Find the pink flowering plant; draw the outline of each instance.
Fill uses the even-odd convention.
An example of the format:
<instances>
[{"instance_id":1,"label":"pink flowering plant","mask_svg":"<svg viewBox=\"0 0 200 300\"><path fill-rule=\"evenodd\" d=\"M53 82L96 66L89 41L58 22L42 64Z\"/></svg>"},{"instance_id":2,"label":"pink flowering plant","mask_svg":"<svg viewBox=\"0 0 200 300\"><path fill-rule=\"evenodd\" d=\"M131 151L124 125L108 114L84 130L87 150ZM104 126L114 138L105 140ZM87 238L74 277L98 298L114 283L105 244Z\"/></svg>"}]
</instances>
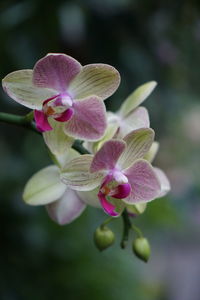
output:
<instances>
[{"instance_id":1,"label":"pink flowering plant","mask_svg":"<svg viewBox=\"0 0 200 300\"><path fill-rule=\"evenodd\" d=\"M9 96L19 103L29 108L34 109L34 116L37 129L42 132L53 130L48 119L52 118L59 122L65 122L64 129L65 133L76 138L91 140L96 140L102 137L106 128L106 112L103 100L112 95L118 87L120 82L120 77L118 71L114 68L108 65L102 64L92 64L82 67L80 63L73 58L64 54L49 54L37 62L32 70L27 69L13 72L7 75L2 81L4 89Z\"/></svg>"},{"instance_id":2,"label":"pink flowering plant","mask_svg":"<svg viewBox=\"0 0 200 300\"><path fill-rule=\"evenodd\" d=\"M33 69L20 70L8 74L2 81L4 91L15 101L31 109L30 113L23 117L0 113L0 120L20 125L41 133L42 137L48 148L53 164L42 169L32 176L25 185L23 196L25 203L32 205L44 205L51 219L61 225L68 224L81 215L87 205L102 209L108 217L94 233L94 240L98 250L104 250L113 244L115 240L114 233L108 228L107 223L122 216L124 227L121 244L124 249L128 240L128 234L131 229L137 234L133 244L133 250L137 257L147 262L150 254L150 246L147 239L143 237L142 231L132 223L132 219L145 211L148 202L166 195L170 189L170 183L164 172L151 164L159 148L158 142L154 141L154 132L151 128L147 109L139 105L151 94L157 83L153 81L148 82L137 88L123 103L119 110L115 113L106 111L103 100L109 98L116 90L120 83L120 74L114 67L104 64L90 64L83 67L76 59L64 54L50 53L36 63Z\"/></svg>"}]
</instances>

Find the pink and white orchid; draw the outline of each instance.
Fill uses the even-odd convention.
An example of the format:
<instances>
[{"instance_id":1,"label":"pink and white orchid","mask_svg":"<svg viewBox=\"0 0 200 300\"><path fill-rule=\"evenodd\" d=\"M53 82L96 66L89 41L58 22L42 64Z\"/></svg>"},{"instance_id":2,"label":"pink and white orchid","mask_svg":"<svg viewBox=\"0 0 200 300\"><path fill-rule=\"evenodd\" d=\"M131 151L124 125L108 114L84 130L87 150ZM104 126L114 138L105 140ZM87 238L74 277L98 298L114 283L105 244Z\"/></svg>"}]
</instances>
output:
<instances>
[{"instance_id":1,"label":"pink and white orchid","mask_svg":"<svg viewBox=\"0 0 200 300\"><path fill-rule=\"evenodd\" d=\"M102 100L106 99L114 93L118 87L120 82L120 76L118 72L114 67L104 64L90 64L82 67L78 61L71 57L64 54L49 54L37 62L32 70L21 70L10 73L3 80L3 87L9 96L19 103L31 109L34 109L34 113L37 129L43 132L48 131L53 129L48 119L52 118L58 122L65 122L64 129L65 133L76 138L91 140L97 140L103 136L106 128L106 117L105 106Z\"/></svg>"},{"instance_id":2,"label":"pink and white orchid","mask_svg":"<svg viewBox=\"0 0 200 300\"><path fill-rule=\"evenodd\" d=\"M143 159L145 155L149 150L153 142L154 136L154 131L149 128L144 128L142 129L136 130L127 135L123 140L114 139L107 141L95 155L83 155L67 164L65 166L61 173L61 178L63 182L72 189L82 191L91 190L99 186L98 197L105 212L112 216L118 216L117 204L122 202L126 204L130 204L145 203L159 197L164 193L162 188L166 184L162 183L163 177L155 170L147 160Z\"/></svg>"}]
</instances>

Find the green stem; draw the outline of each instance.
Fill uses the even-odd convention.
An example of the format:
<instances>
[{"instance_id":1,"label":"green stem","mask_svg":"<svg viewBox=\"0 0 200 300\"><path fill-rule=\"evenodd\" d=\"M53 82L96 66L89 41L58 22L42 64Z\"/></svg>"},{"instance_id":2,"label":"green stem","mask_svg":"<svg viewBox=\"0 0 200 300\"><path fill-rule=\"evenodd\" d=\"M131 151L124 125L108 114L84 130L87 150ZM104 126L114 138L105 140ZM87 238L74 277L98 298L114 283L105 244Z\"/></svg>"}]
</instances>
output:
<instances>
[{"instance_id":1,"label":"green stem","mask_svg":"<svg viewBox=\"0 0 200 300\"><path fill-rule=\"evenodd\" d=\"M13 124L31 130L40 134L40 133L37 129L34 122L33 121L34 115L32 110L31 112L24 116L22 116L6 113L0 112L0 122L8 123L9 124ZM76 140L73 145L72 148L79 152L81 154L89 154L91 153L82 146L82 142L78 140Z\"/></svg>"},{"instance_id":2,"label":"green stem","mask_svg":"<svg viewBox=\"0 0 200 300\"><path fill-rule=\"evenodd\" d=\"M104 227L112 221L116 219L112 217L107 218L103 223L102 223L100 227L103 229Z\"/></svg>"},{"instance_id":3,"label":"green stem","mask_svg":"<svg viewBox=\"0 0 200 300\"><path fill-rule=\"evenodd\" d=\"M33 114L32 112L24 116L20 116L12 114L0 112L0 122L9 123L7 124L12 124L23 127L27 129L29 129L35 132L39 133L37 129L36 128L35 124L32 120L33 118Z\"/></svg>"},{"instance_id":4,"label":"green stem","mask_svg":"<svg viewBox=\"0 0 200 300\"><path fill-rule=\"evenodd\" d=\"M129 235L129 231L132 226L132 225L129 219L128 213L125 209L124 212L122 214L123 224L124 228L123 229L123 233L121 243L121 247L123 250L126 246L128 241Z\"/></svg>"},{"instance_id":5,"label":"green stem","mask_svg":"<svg viewBox=\"0 0 200 300\"><path fill-rule=\"evenodd\" d=\"M135 234L136 233L138 237L143 237L142 231L136 226L133 224L132 223L131 228L134 232L135 230Z\"/></svg>"},{"instance_id":6,"label":"green stem","mask_svg":"<svg viewBox=\"0 0 200 300\"><path fill-rule=\"evenodd\" d=\"M34 117L34 112L32 111L30 112L23 117L25 118L27 122L29 122L33 121Z\"/></svg>"},{"instance_id":7,"label":"green stem","mask_svg":"<svg viewBox=\"0 0 200 300\"><path fill-rule=\"evenodd\" d=\"M89 151L82 146L82 142L79 140L75 140L74 144L73 144L72 148L77 151L81 154L91 154Z\"/></svg>"}]
</instances>

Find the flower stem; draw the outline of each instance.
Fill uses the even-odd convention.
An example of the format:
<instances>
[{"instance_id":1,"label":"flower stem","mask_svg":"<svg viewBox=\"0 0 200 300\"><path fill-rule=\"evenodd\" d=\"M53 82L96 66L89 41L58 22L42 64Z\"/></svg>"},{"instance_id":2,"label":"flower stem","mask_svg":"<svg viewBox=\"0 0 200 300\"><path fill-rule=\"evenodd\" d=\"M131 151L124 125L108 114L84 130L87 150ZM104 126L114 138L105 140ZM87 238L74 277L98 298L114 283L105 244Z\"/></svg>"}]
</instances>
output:
<instances>
[{"instance_id":1,"label":"flower stem","mask_svg":"<svg viewBox=\"0 0 200 300\"><path fill-rule=\"evenodd\" d=\"M110 217L106 219L100 226L102 229L104 227L112 221L116 219L117 218Z\"/></svg>"},{"instance_id":2,"label":"flower stem","mask_svg":"<svg viewBox=\"0 0 200 300\"><path fill-rule=\"evenodd\" d=\"M91 154L89 151L82 146L82 142L79 140L75 140L74 144L73 144L72 148L77 151L81 154Z\"/></svg>"},{"instance_id":3,"label":"flower stem","mask_svg":"<svg viewBox=\"0 0 200 300\"><path fill-rule=\"evenodd\" d=\"M127 245L129 235L129 231L132 226L131 222L130 222L128 214L126 210L124 210L124 212L122 214L123 224L124 228L123 229L123 233L121 243L121 248L124 249Z\"/></svg>"},{"instance_id":4,"label":"flower stem","mask_svg":"<svg viewBox=\"0 0 200 300\"><path fill-rule=\"evenodd\" d=\"M133 224L132 223L131 228L134 232L135 230L135 234L136 233L138 237L143 237L142 231L136 226Z\"/></svg>"},{"instance_id":5,"label":"flower stem","mask_svg":"<svg viewBox=\"0 0 200 300\"><path fill-rule=\"evenodd\" d=\"M0 113L0 122L3 122L9 124L13 124L33 131L39 134L41 133L37 130L37 129L34 122L33 121L34 116L32 110L31 112L24 116L21 116L7 113L1 112ZM79 152L81 154L89 154L91 153L82 146L82 142L78 140L76 140L73 145L72 148Z\"/></svg>"},{"instance_id":6,"label":"flower stem","mask_svg":"<svg viewBox=\"0 0 200 300\"><path fill-rule=\"evenodd\" d=\"M23 127L27 129L29 129L35 132L39 133L37 129L36 128L35 123L31 120L33 120L33 114L32 112L24 116L22 116L6 113L0 112L0 122L9 123L7 124L12 124Z\"/></svg>"}]
</instances>

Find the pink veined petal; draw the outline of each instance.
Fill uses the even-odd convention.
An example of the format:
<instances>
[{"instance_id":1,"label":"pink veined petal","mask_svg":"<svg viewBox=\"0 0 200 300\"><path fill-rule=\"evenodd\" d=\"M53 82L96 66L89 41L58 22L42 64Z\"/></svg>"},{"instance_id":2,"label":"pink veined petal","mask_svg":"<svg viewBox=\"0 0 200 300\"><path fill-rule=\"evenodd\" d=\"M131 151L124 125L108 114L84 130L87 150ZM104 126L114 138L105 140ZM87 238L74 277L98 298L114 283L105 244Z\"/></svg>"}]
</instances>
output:
<instances>
[{"instance_id":1,"label":"pink veined petal","mask_svg":"<svg viewBox=\"0 0 200 300\"><path fill-rule=\"evenodd\" d=\"M115 217L119 215L116 211L115 213L115 206L109 202L107 200L104 194L100 191L98 194L98 197L103 208L105 212L111 216Z\"/></svg>"},{"instance_id":2,"label":"pink veined petal","mask_svg":"<svg viewBox=\"0 0 200 300\"><path fill-rule=\"evenodd\" d=\"M46 88L52 88L56 90L61 92L66 90L71 80L75 78L76 75L80 72L82 67L78 61L71 57L67 55L63 54L49 54L43 58L38 61L35 65L33 71L33 82L36 86Z\"/></svg>"},{"instance_id":3,"label":"pink veined petal","mask_svg":"<svg viewBox=\"0 0 200 300\"><path fill-rule=\"evenodd\" d=\"M109 65L103 64L90 64L82 67L81 71L75 79L70 83L69 88L69 92L73 95L75 99L84 100L82 99L90 97L93 95L99 97L103 100L107 98L113 94L119 86L120 80L120 75L118 71L113 67Z\"/></svg>"},{"instance_id":4,"label":"pink veined petal","mask_svg":"<svg viewBox=\"0 0 200 300\"><path fill-rule=\"evenodd\" d=\"M123 171L124 175L127 176L129 182L131 186L131 190L130 194L124 201L128 203L148 202L158 197L161 191L161 185L157 176L156 173L151 165L147 161L143 160L138 160L129 168Z\"/></svg>"},{"instance_id":5,"label":"pink veined petal","mask_svg":"<svg viewBox=\"0 0 200 300\"><path fill-rule=\"evenodd\" d=\"M74 113L72 117L66 124L64 129L65 133L76 138L88 140L96 140L100 139L103 135L105 131L107 123L106 118L105 106L103 102L97 97L94 96L87 99L80 101L74 101L73 107Z\"/></svg>"},{"instance_id":6,"label":"pink veined petal","mask_svg":"<svg viewBox=\"0 0 200 300\"><path fill-rule=\"evenodd\" d=\"M68 224L70 223L78 217L83 211L86 207L85 203L82 201L75 191L71 190L72 189L67 189L62 197L58 200L46 206L49 216L57 223L61 225Z\"/></svg>"},{"instance_id":7,"label":"pink veined petal","mask_svg":"<svg viewBox=\"0 0 200 300\"><path fill-rule=\"evenodd\" d=\"M56 121L63 122L69 121L72 117L73 115L73 109L70 108L68 109L62 113L60 117L54 118Z\"/></svg>"},{"instance_id":8,"label":"pink veined petal","mask_svg":"<svg viewBox=\"0 0 200 300\"><path fill-rule=\"evenodd\" d=\"M122 199L128 197L131 191L131 185L128 183L124 183L126 184L121 184L117 186L115 190L116 192L117 193L113 194L112 195L113 198Z\"/></svg>"},{"instance_id":9,"label":"pink veined petal","mask_svg":"<svg viewBox=\"0 0 200 300\"><path fill-rule=\"evenodd\" d=\"M35 110L34 111L34 116L36 124L37 129L41 132L49 131L53 129L49 123L48 121L48 117L45 115L43 111Z\"/></svg>"},{"instance_id":10,"label":"pink veined petal","mask_svg":"<svg viewBox=\"0 0 200 300\"><path fill-rule=\"evenodd\" d=\"M125 142L124 141L116 140L111 140L106 142L105 142L101 149L96 153L91 164L90 171L92 172L96 172L102 170L110 170L114 169L117 161L124 150L126 146Z\"/></svg>"}]
</instances>

